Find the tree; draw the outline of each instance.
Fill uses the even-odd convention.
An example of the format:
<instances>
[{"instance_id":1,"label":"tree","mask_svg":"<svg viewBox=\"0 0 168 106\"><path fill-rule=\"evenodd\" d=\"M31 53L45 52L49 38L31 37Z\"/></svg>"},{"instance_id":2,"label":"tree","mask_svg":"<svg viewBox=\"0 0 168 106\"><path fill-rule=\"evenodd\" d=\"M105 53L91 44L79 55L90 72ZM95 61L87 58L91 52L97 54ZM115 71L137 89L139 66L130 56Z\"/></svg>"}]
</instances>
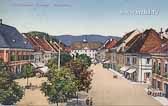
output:
<instances>
[{"instance_id":1,"label":"tree","mask_svg":"<svg viewBox=\"0 0 168 106\"><path fill-rule=\"evenodd\" d=\"M3 64L2 60L0 60L0 104L5 105L12 105L16 103L18 101L23 97L23 88L19 86L16 82L14 82L10 76L9 72L6 67L4 63Z\"/></svg>"},{"instance_id":2,"label":"tree","mask_svg":"<svg viewBox=\"0 0 168 106\"><path fill-rule=\"evenodd\" d=\"M57 103L57 106L59 102L65 102L72 97L72 96L77 90L77 86L76 86L78 82L77 81L76 79L75 81L75 77L68 68L61 68L60 70L52 68L51 68L48 75L49 75L48 78L48 82L44 82L42 85L41 90L46 94L44 95L49 97L48 100L52 103Z\"/></svg>"},{"instance_id":3,"label":"tree","mask_svg":"<svg viewBox=\"0 0 168 106\"><path fill-rule=\"evenodd\" d=\"M24 65L23 68L23 72L22 73L24 78L27 78L27 87L29 83L28 81L30 76L31 77L34 75L33 70L33 66L32 68L31 64L26 64L28 65Z\"/></svg>"},{"instance_id":4,"label":"tree","mask_svg":"<svg viewBox=\"0 0 168 106\"><path fill-rule=\"evenodd\" d=\"M68 62L71 60L72 60L72 58L70 54L66 53L61 53L60 58L60 62L61 66L63 66ZM58 64L58 57L54 59L55 60L51 62L54 62L54 64Z\"/></svg>"},{"instance_id":5,"label":"tree","mask_svg":"<svg viewBox=\"0 0 168 106\"><path fill-rule=\"evenodd\" d=\"M76 57L81 60L85 66L87 68L91 66L91 58L85 54L82 54Z\"/></svg>"},{"instance_id":6,"label":"tree","mask_svg":"<svg viewBox=\"0 0 168 106\"><path fill-rule=\"evenodd\" d=\"M92 70L87 70L86 64L83 63L82 60L80 60L79 58L75 60L71 60L68 64L67 62L66 67L70 68L70 69L75 76L76 80L77 80L79 81L78 86L78 90L81 91L87 91L91 88L91 84L93 72Z\"/></svg>"},{"instance_id":7,"label":"tree","mask_svg":"<svg viewBox=\"0 0 168 106\"><path fill-rule=\"evenodd\" d=\"M70 54L66 53L62 53L61 56L61 66L63 66L68 62L71 60L72 60L72 58Z\"/></svg>"}]
</instances>

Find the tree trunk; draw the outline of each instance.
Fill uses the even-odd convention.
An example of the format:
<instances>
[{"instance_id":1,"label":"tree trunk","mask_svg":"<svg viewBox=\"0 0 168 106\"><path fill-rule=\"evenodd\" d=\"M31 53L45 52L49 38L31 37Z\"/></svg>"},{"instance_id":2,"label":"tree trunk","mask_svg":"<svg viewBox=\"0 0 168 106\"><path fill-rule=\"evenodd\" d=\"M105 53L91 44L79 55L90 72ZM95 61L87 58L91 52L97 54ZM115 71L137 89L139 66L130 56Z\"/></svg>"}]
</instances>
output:
<instances>
[{"instance_id":1,"label":"tree trunk","mask_svg":"<svg viewBox=\"0 0 168 106\"><path fill-rule=\"evenodd\" d=\"M78 91L77 93L77 105L78 103Z\"/></svg>"},{"instance_id":2,"label":"tree trunk","mask_svg":"<svg viewBox=\"0 0 168 106\"><path fill-rule=\"evenodd\" d=\"M27 78L27 87L28 85L28 76Z\"/></svg>"}]
</instances>

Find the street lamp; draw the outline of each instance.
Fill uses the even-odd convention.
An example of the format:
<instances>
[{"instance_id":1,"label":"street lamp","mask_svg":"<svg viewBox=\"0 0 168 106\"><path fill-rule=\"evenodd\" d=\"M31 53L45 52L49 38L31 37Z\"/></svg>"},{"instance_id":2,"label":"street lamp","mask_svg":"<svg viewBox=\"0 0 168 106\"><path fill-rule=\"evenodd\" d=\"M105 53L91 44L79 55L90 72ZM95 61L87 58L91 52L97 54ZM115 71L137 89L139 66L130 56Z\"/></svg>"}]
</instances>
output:
<instances>
[{"instance_id":1,"label":"street lamp","mask_svg":"<svg viewBox=\"0 0 168 106\"><path fill-rule=\"evenodd\" d=\"M58 70L60 70L60 48L61 50L60 43L61 41L59 39L59 44L58 48L59 46L58 53L59 53L58 56Z\"/></svg>"}]
</instances>

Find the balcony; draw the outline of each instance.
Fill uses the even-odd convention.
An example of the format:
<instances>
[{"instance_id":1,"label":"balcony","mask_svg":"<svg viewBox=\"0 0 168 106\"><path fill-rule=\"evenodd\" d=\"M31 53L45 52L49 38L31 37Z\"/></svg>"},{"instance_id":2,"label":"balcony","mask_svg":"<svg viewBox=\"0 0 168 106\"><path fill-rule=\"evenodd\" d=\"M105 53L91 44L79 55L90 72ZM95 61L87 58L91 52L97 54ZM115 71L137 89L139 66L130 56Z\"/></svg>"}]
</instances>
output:
<instances>
[{"instance_id":1,"label":"balcony","mask_svg":"<svg viewBox=\"0 0 168 106\"><path fill-rule=\"evenodd\" d=\"M20 64L24 64L32 62L34 58L32 55L11 55L10 58L9 65L15 65Z\"/></svg>"}]
</instances>

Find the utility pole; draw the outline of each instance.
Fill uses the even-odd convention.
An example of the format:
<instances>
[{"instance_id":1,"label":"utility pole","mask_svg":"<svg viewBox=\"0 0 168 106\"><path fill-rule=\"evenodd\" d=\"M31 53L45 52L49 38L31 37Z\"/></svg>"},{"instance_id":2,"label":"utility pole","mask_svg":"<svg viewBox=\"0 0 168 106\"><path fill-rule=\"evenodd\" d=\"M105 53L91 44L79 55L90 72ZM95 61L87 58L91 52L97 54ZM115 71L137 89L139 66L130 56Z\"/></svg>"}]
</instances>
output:
<instances>
[{"instance_id":1,"label":"utility pole","mask_svg":"<svg viewBox=\"0 0 168 106\"><path fill-rule=\"evenodd\" d=\"M59 47L58 54L59 52L58 57L58 70L60 70L60 48L61 50L60 44L60 40L59 43Z\"/></svg>"}]
</instances>

